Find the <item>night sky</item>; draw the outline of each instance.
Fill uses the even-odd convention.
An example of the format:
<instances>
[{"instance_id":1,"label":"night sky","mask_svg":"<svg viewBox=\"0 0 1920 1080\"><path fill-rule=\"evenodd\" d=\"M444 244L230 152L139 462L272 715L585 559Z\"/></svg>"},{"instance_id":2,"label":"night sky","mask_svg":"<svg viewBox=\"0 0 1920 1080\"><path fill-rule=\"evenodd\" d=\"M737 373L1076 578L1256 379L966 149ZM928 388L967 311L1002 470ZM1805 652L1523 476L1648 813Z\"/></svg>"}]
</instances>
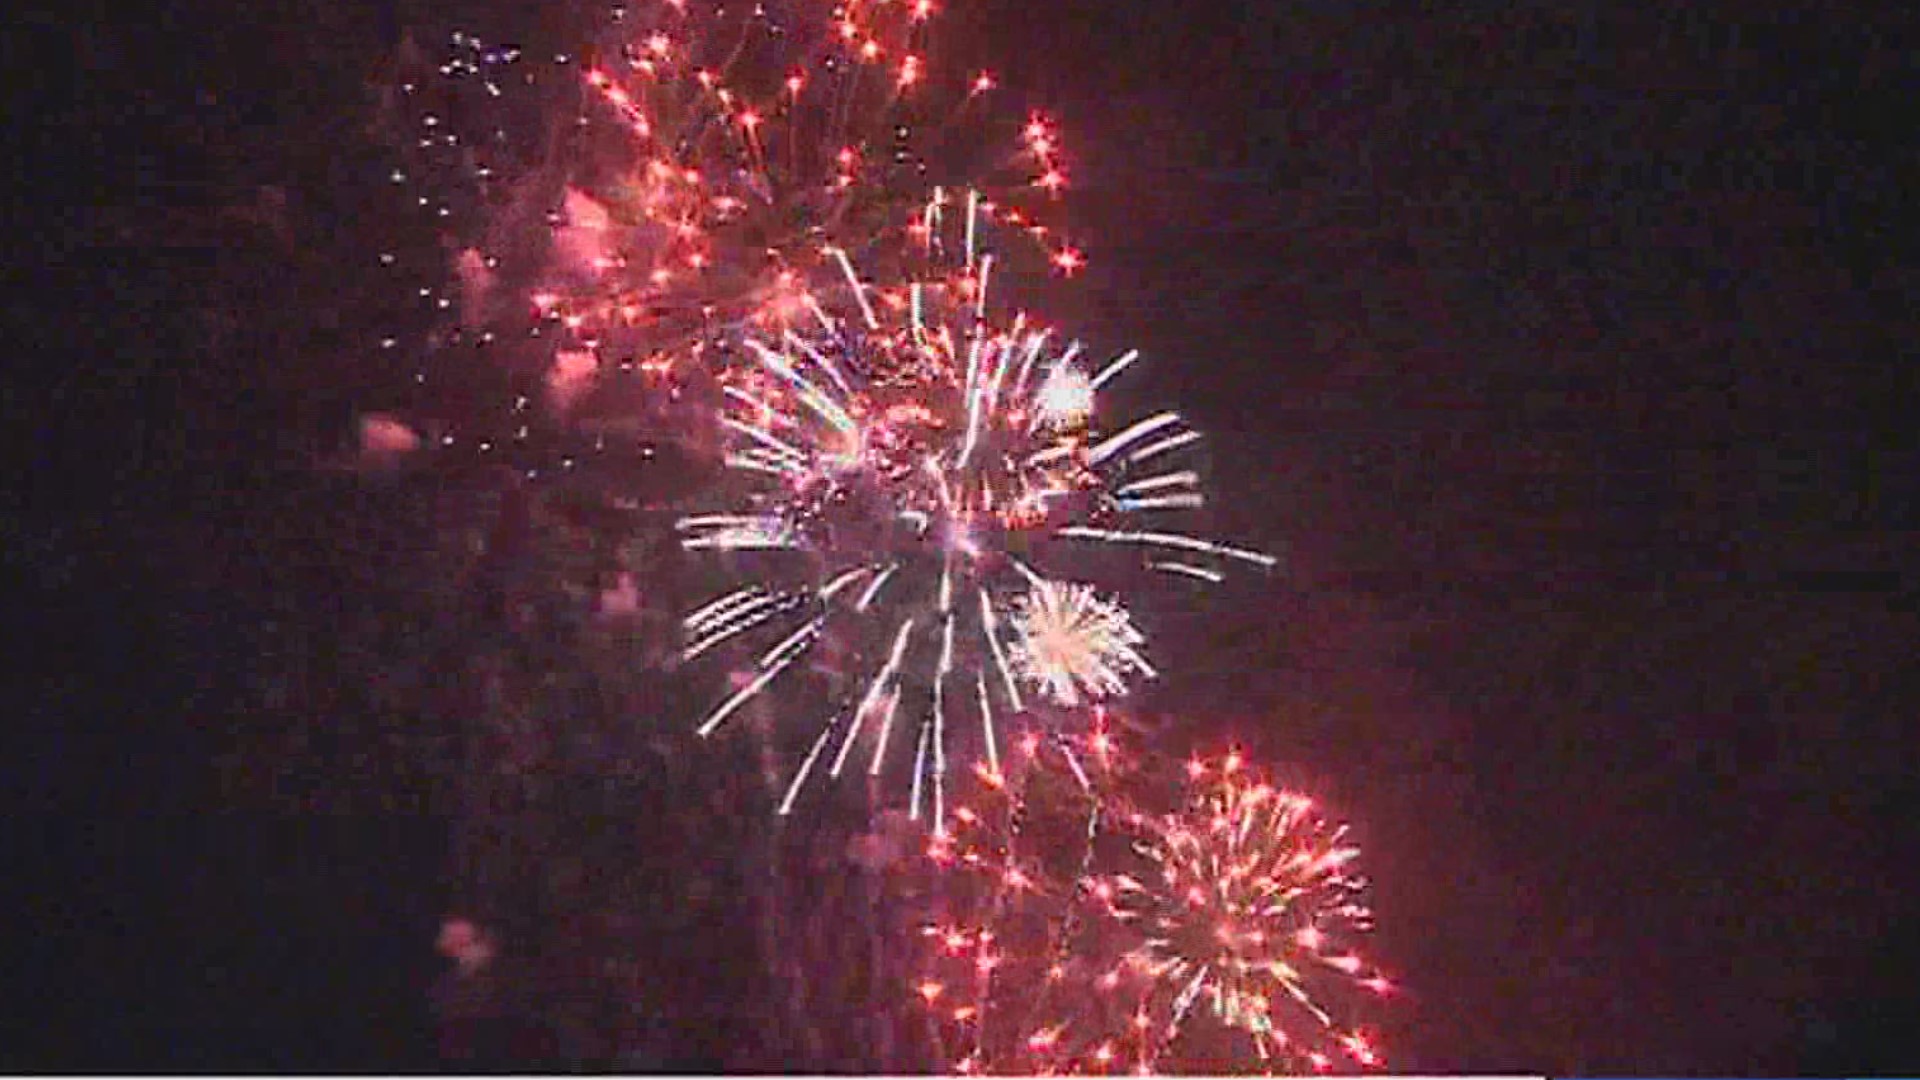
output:
<instances>
[{"instance_id":1,"label":"night sky","mask_svg":"<svg viewBox=\"0 0 1920 1080\"><path fill-rule=\"evenodd\" d=\"M1034 303L1102 349L1142 348L1148 385L1208 435L1218 531L1285 555L1284 574L1200 599L1160 641L1154 706L1303 771L1357 822L1376 883L1380 959L1407 989L1385 1027L1399 1069L1718 1074L1913 1070L1914 834L1915 438L1907 404L1916 270L1897 221L1913 162L1909 20L1813 5L1490 5L979 0L955 15L963 43L1062 121L1076 158L1073 216L1091 268ZM142 13L76 2L25 17L12 233L28 242L7 304L23 332L0 429L16 449L4 510L15 751L8 755L12 979L34 1004L4 1027L0 1068L394 1068L431 1064L424 993L447 886L450 821L423 809L423 779L340 691L329 723L309 738L277 741L260 703L261 659L297 625L319 642L352 613L423 601L412 580L444 502L314 469L321 448L382 390L356 315L381 195L367 86L407 27L432 40L454 25L535 44L568 25L564 5L199 2ZM267 186L285 192L284 238L243 221Z\"/></svg>"}]
</instances>

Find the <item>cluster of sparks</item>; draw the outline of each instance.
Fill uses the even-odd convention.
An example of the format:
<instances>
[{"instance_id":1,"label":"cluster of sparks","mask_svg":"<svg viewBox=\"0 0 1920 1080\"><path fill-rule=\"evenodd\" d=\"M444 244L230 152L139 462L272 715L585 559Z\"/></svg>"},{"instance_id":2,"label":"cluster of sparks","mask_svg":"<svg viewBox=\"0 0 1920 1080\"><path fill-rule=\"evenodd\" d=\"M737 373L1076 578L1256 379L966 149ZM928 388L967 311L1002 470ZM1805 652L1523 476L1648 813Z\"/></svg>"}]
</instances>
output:
<instances>
[{"instance_id":1,"label":"cluster of sparks","mask_svg":"<svg viewBox=\"0 0 1920 1080\"><path fill-rule=\"evenodd\" d=\"M1020 635L1012 650L1015 665L1031 681L1039 684L1053 700L1071 707L1080 704L1084 685L1089 696L1114 696L1125 692L1125 674L1135 671L1150 675L1154 671L1137 650L1145 641L1122 606L1097 596L1089 586L1041 580L1019 599L1015 620Z\"/></svg>"},{"instance_id":2,"label":"cluster of sparks","mask_svg":"<svg viewBox=\"0 0 1920 1080\"><path fill-rule=\"evenodd\" d=\"M753 675L699 724L707 736L829 637L865 667L838 695L788 786L780 810L788 812L811 775L841 776L858 744L866 742L868 775L881 773L903 712L914 729L912 812L944 828L947 777L975 761L999 768L998 718L1044 708L1068 708L1125 693L1131 679L1155 674L1128 609L1078 578L1080 558L1098 547L1138 554L1129 567L1218 582L1226 564L1273 565L1271 556L1195 536L1167 520L1205 505L1197 472L1177 461L1200 437L1169 410L1108 429L1099 393L1138 360L1137 350L1096 365L1023 315L998 320L986 301L994 257L978 248L978 196L934 191L922 213L927 247L958 265L954 276L879 289L862 279L845 252L835 252L842 282L807 305L814 325L738 336L745 363L724 386L727 464L747 481L727 512L689 516L680 523L685 546L730 551L753 580L712 600L686 619L689 657L746 635L784 628L755 661ZM797 556L795 568L749 561L756 554Z\"/></svg>"},{"instance_id":3,"label":"cluster of sparks","mask_svg":"<svg viewBox=\"0 0 1920 1080\"><path fill-rule=\"evenodd\" d=\"M421 194L419 207L441 222L472 209L475 224L448 223L454 282L418 293L444 321L431 344L490 348L517 372L507 433L473 438L482 453L548 425L594 444L637 433L648 457L668 406L732 475L723 503L677 522L682 546L713 552L740 581L685 616L685 656L746 647L752 666L696 726L708 737L757 699L813 673L783 712L812 711L778 806L788 814L813 778L880 774L910 744L911 815L931 821L934 858L949 870L950 918L927 929L939 959L918 991L959 1046L962 1072L1329 1071L1379 1065L1375 1046L1340 1016L1354 994L1391 989L1351 948L1369 922L1346 833L1315 816L1311 801L1260 782L1237 757L1187 767L1167 805L1123 787L1146 772L1118 758L1099 706L1155 675L1145 636L1119 595L1151 572L1217 583L1232 565L1271 567L1272 557L1195 534L1187 519L1206 502L1188 451L1201 437L1170 409L1116 420L1111 396L1140 353L1097 361L1034 319L989 303L996 267L1033 259L1071 275L1085 259L1045 221L1067 182L1059 135L1045 116L1029 115L996 158L945 187L954 132L985 124L991 74L946 81L924 59L935 0L794 1L646 0L615 10L603 45L556 58L544 81L524 72L521 52L460 34L440 73L485 109L537 84L560 90L567 138L516 144L494 120L476 137L440 107L421 113L418 150L473 185L467 203ZM374 417L366 446L403 453L421 438L397 418ZM953 778L981 784L979 800L948 805Z\"/></svg>"},{"instance_id":4,"label":"cluster of sparks","mask_svg":"<svg viewBox=\"0 0 1920 1080\"><path fill-rule=\"evenodd\" d=\"M462 438L480 453L565 470L617 443L646 459L667 438L748 478L725 504L680 521L686 547L724 551L750 583L717 596L685 618L688 657L736 643L761 650L740 686L698 723L707 736L825 643L861 669L837 687L780 805L788 812L811 776L843 774L857 748L877 776L897 743L912 742L912 811L943 825L946 779L971 758L999 766L998 717L1112 698L1153 673L1143 635L1112 586L1098 590L1071 560L1099 546L1140 554L1135 568L1215 582L1231 562L1271 566L1268 556L1195 536L1173 516L1203 506L1198 473L1178 459L1200 437L1169 410L1111 427L1102 407L1106 389L1139 359L1135 350L1098 365L1022 313L1006 317L988 305L996 267L1041 262L1070 275L1085 259L1046 222L1068 182L1060 135L1047 117L1033 113L990 140L990 73L953 78L927 64L932 0L796 0L792 3L644 0L617 8L594 46L534 66L521 50L457 33L437 91L405 82L420 125L413 165L422 210L446 223L455 281L419 294L443 320L422 356L446 355L451 344L485 351L490 363L451 357L451 381L468 397L489 369L509 372L506 423L432 431L443 450ZM383 415L362 429L363 453L391 456L424 442L408 423ZM568 114L561 126L513 122L514 111ZM452 172L470 186L462 199L430 194ZM967 186L939 185L953 171Z\"/></svg>"},{"instance_id":5,"label":"cluster of sparks","mask_svg":"<svg viewBox=\"0 0 1920 1080\"><path fill-rule=\"evenodd\" d=\"M809 285L843 253L884 259L886 273L901 272L893 258L911 251L916 209L931 186L925 146L942 144L948 131L985 118L978 101L995 87L991 74L977 73L961 86L941 86L923 57L934 5L928 0L848 0L834 4L800 2L791 17L778 17L763 3L729 6L689 0L656 0L618 13L614 43L586 75L603 115L619 125L626 139L593 199L576 199L573 226L599 234L584 266L596 279L574 296L549 296L552 311L590 350L638 325L655 351L671 340L675 318L706 328L745 321L777 327L804 315ZM969 184L1003 194L980 207L990 221L1028 234L1061 272L1077 270L1083 257L1040 220L1067 182L1057 134L1044 116L1027 119L1010 160L968 172Z\"/></svg>"},{"instance_id":6,"label":"cluster of sparks","mask_svg":"<svg viewBox=\"0 0 1920 1080\"><path fill-rule=\"evenodd\" d=\"M712 450L708 427L716 375L735 366L732 344L744 329L774 335L812 322L822 281L837 279L849 258L890 279L934 277L927 256L943 257L921 209L942 173L966 177L969 225L1019 237L1058 273L1073 274L1085 259L1049 222L1068 179L1059 132L1037 113L1001 131L985 104L997 85L988 71L952 78L926 61L937 6L932 0L640 1L615 7L594 45L538 64L521 50L456 32L437 85L402 83L418 129L394 183L416 185L420 207L453 241L452 283L421 285L418 295L441 322L421 355L478 351L517 374L508 418L464 437L482 451L527 445L544 434L589 432L591 445L668 437ZM473 356L462 354L436 382L471 382ZM402 335L389 333L380 344L397 349ZM547 119L516 125L519 112Z\"/></svg>"},{"instance_id":7,"label":"cluster of sparks","mask_svg":"<svg viewBox=\"0 0 1920 1080\"><path fill-rule=\"evenodd\" d=\"M1381 1053L1371 1038L1346 1023L1338 1012L1393 988L1353 950L1372 924L1346 829L1319 818L1310 799L1265 783L1236 755L1186 765L1182 796L1170 810L1146 810L1118 781L1111 740L1096 732L1097 749L1056 738L1053 759L1069 766L1071 784L1055 766L1052 788L1083 791L1076 809L1048 817L1047 754L1029 753L1019 780L985 771L980 803L956 811L957 829L930 849L940 867L981 887L944 890L965 900L925 932L933 947L933 968L916 988L958 1053L960 1073L1075 1074L1192 1072L1288 1074L1362 1071L1381 1067Z\"/></svg>"}]
</instances>

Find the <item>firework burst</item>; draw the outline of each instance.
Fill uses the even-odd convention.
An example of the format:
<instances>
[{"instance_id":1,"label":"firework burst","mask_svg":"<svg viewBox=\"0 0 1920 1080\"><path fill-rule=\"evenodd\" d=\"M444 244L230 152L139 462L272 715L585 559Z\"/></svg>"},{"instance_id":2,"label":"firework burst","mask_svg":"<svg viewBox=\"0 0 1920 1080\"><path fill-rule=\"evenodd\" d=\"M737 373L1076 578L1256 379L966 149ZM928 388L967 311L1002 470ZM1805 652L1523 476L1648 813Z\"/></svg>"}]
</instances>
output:
<instances>
[{"instance_id":1,"label":"firework burst","mask_svg":"<svg viewBox=\"0 0 1920 1080\"><path fill-rule=\"evenodd\" d=\"M1013 621L1018 638L1011 650L1014 666L1026 679L1040 687L1055 703L1070 707L1079 705L1083 695L1098 698L1125 693L1127 673L1153 674L1153 670L1137 650L1145 641L1122 606L1097 596L1090 586L1041 580L1018 599Z\"/></svg>"},{"instance_id":2,"label":"firework burst","mask_svg":"<svg viewBox=\"0 0 1920 1080\"><path fill-rule=\"evenodd\" d=\"M1359 851L1348 839L1348 829L1319 817L1310 798L1274 787L1251 773L1236 753L1214 763L1191 763L1188 802L1181 810L1142 819L1134 867L1093 879L1091 892L1132 941L1120 964L1147 978L1150 991L1142 998L1142 1014L1154 1019L1163 1046L1178 1043L1189 1023L1204 1020L1251 1043L1255 1058L1267 1069L1329 1071L1343 1060L1351 1066L1378 1067L1380 1053L1364 1035L1343 1025L1333 1012L1342 998L1390 992L1391 986L1353 950L1373 919L1363 899L1367 882L1353 871Z\"/></svg>"},{"instance_id":3,"label":"firework burst","mask_svg":"<svg viewBox=\"0 0 1920 1080\"><path fill-rule=\"evenodd\" d=\"M921 929L935 959L912 988L937 1019L944 1051L955 1052L960 1072L992 1071L1001 1060L1039 1060L1020 1056L1029 1043L1044 1044L1059 1037L1052 1021L1067 1011L1076 988L1065 978L1086 912L1078 884L1094 867L1093 858L1107 819L1107 795L1125 761L1119 757L1099 711L1087 733L1030 731L1020 739L1005 772L980 767L970 798L955 809L952 832L935 836L927 851L940 877L938 915Z\"/></svg>"},{"instance_id":4,"label":"firework burst","mask_svg":"<svg viewBox=\"0 0 1920 1080\"><path fill-rule=\"evenodd\" d=\"M641 319L655 348L676 309L705 326L745 319L777 325L802 312L797 302L806 285L842 251L896 275L894 260L912 253L917 210L947 165L932 158L954 143L995 143L1009 150L963 168L970 185L996 194L982 208L989 223L1023 232L1061 270L1077 268L1081 257L1040 222L1066 182L1058 135L1045 117L1031 116L1015 135L989 136L993 117L982 105L995 83L986 72L955 79L926 62L935 5L921 0L862 0L836 5L718 5L707 0L654 0L621 11L602 54L586 74L601 115L614 121L623 136L606 151L594 202L625 236L614 239L593 267L602 276L565 309L585 334L613 332Z\"/></svg>"},{"instance_id":5,"label":"firework burst","mask_svg":"<svg viewBox=\"0 0 1920 1080\"><path fill-rule=\"evenodd\" d=\"M1045 826L1046 785L991 776L958 819L954 837L931 849L954 883L955 908L925 931L935 947L933 966L915 989L934 1012L962 1071L1037 1074L1134 1072L1281 1073L1356 1071L1379 1067L1382 1055L1373 1041L1343 1018L1368 998L1389 993L1392 987L1354 950L1372 924L1347 831L1316 816L1311 800L1253 777L1237 755L1187 766L1182 795L1172 810L1144 811L1131 791L1149 771L1116 768L1109 739L1099 772L1075 768L1086 829Z\"/></svg>"},{"instance_id":6,"label":"firework burst","mask_svg":"<svg viewBox=\"0 0 1920 1080\"><path fill-rule=\"evenodd\" d=\"M727 346L746 328L773 338L815 325L814 296L852 260L891 278L922 277L950 252L928 239L929 216L920 212L941 175L964 176L970 187L967 248L980 228L1023 238L1018 248L1068 274L1085 261L1051 222L1068 179L1060 135L1047 117L1000 118L988 107L996 84L989 72L944 72L927 61L938 13L928 0L730 4L709 0L641 0L617 6L584 47L539 56L457 32L437 74L403 78L398 87L415 129L399 137L406 162L392 172L453 252L450 282L408 267L434 327L419 345L415 382L468 402L476 397L476 352L510 385L479 397L508 403L507 414L443 437L487 453L558 440L573 458L583 433L594 451L668 437L711 453L714 375L738 358ZM382 348L400 349L404 333L383 335Z\"/></svg>"},{"instance_id":7,"label":"firework burst","mask_svg":"<svg viewBox=\"0 0 1920 1080\"><path fill-rule=\"evenodd\" d=\"M1204 505L1197 471L1178 465L1180 453L1199 439L1171 410L1107 429L1096 396L1139 359L1133 351L1096 366L1021 315L997 322L986 300L994 256L978 249L978 196L936 193L924 209L926 244L949 249L960 268L952 278L881 289L862 279L844 252L836 254L842 287L811 302L812 329L740 335L738 349L750 360L728 384L722 424L733 441L726 462L748 481L728 512L692 516L680 523L687 547L800 558L736 564L756 580L715 599L687 618L690 657L753 633L770 637L750 680L709 714L698 730L707 736L826 640L850 655L857 669L816 734L780 806L784 813L816 771L838 777L862 743L869 776L882 772L898 726L913 728L912 811L945 826L945 784L955 765L1000 768L998 719L1043 703L1069 705L1123 694L1131 678L1151 675L1142 637L1123 606L1084 583L1077 560L1092 551L1130 549L1126 581L1145 569L1217 582L1229 563L1271 566L1270 556L1197 537L1168 521Z\"/></svg>"}]
</instances>

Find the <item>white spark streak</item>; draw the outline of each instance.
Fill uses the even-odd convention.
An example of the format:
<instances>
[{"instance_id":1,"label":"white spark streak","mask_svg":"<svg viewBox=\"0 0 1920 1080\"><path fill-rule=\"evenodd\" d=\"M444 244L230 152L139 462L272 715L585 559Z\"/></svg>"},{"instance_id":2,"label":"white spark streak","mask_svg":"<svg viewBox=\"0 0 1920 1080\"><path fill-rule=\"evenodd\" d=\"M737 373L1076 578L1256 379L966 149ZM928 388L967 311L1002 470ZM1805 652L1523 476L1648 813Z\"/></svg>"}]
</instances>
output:
<instances>
[{"instance_id":1,"label":"white spark streak","mask_svg":"<svg viewBox=\"0 0 1920 1080\"><path fill-rule=\"evenodd\" d=\"M1205 503L1204 496L1197 493L1178 494L1145 498L1125 498L1116 500L1116 504L1120 509L1128 511L1143 511L1173 509L1190 509L1203 507Z\"/></svg>"},{"instance_id":2,"label":"white spark streak","mask_svg":"<svg viewBox=\"0 0 1920 1080\"><path fill-rule=\"evenodd\" d=\"M775 678L803 652L808 639L817 632L824 621L824 617L816 617L762 656L760 663L762 670L750 681L722 703L696 731L701 738L708 737L730 716Z\"/></svg>"},{"instance_id":3,"label":"white spark streak","mask_svg":"<svg viewBox=\"0 0 1920 1080\"><path fill-rule=\"evenodd\" d=\"M1057 531L1056 535L1067 538L1089 539L1112 543L1157 546L1233 558L1267 567L1276 566L1277 558L1266 554L1180 534L1123 531L1081 526L1066 526Z\"/></svg>"},{"instance_id":4,"label":"white spark streak","mask_svg":"<svg viewBox=\"0 0 1920 1080\"><path fill-rule=\"evenodd\" d=\"M896 687L889 696L889 701L868 774L877 777L883 762L899 698L899 693ZM883 680L890 681L896 677L908 645L913 624L911 620L906 620L901 626L896 635L891 656L876 680L876 686Z\"/></svg>"},{"instance_id":5,"label":"white spark streak","mask_svg":"<svg viewBox=\"0 0 1920 1080\"><path fill-rule=\"evenodd\" d=\"M855 606L855 611L864 613L888 581L899 568L899 563L892 563L874 579L863 593Z\"/></svg>"},{"instance_id":6,"label":"white spark streak","mask_svg":"<svg viewBox=\"0 0 1920 1080\"><path fill-rule=\"evenodd\" d=\"M1005 689L1015 711L1021 711L1024 707L1015 678L999 638L997 620L991 600L985 589L979 591L984 635L988 641L998 670L1003 678Z\"/></svg>"},{"instance_id":7,"label":"white spark streak","mask_svg":"<svg viewBox=\"0 0 1920 1080\"><path fill-rule=\"evenodd\" d=\"M861 283L845 250L836 247L828 249L830 254L836 259L854 295L869 329L878 329L880 324L866 295L865 286Z\"/></svg>"},{"instance_id":8,"label":"white spark streak","mask_svg":"<svg viewBox=\"0 0 1920 1080\"><path fill-rule=\"evenodd\" d=\"M820 753L837 726L838 720L837 716L828 721L821 731L793 777L777 809L777 815L789 816L793 806Z\"/></svg>"},{"instance_id":9,"label":"white spark streak","mask_svg":"<svg viewBox=\"0 0 1920 1080\"><path fill-rule=\"evenodd\" d=\"M1024 391L1031 371L1051 332L1042 329L1030 335L1015 383L1013 393L1016 398Z\"/></svg>"},{"instance_id":10,"label":"white spark streak","mask_svg":"<svg viewBox=\"0 0 1920 1080\"><path fill-rule=\"evenodd\" d=\"M1224 580L1224 575L1217 571L1184 563L1155 561L1148 564L1151 568L1163 571L1187 576L1217 584Z\"/></svg>"},{"instance_id":11,"label":"white spark streak","mask_svg":"<svg viewBox=\"0 0 1920 1080\"><path fill-rule=\"evenodd\" d=\"M987 760L991 769L997 773L999 769L999 764L994 715L984 673L976 671L976 685L978 702L982 720L982 734Z\"/></svg>"},{"instance_id":12,"label":"white spark streak","mask_svg":"<svg viewBox=\"0 0 1920 1080\"><path fill-rule=\"evenodd\" d=\"M923 723L917 743L912 778L909 818L916 821L920 819L923 799L923 782L925 774L925 763L931 730L929 724Z\"/></svg>"},{"instance_id":13,"label":"white spark streak","mask_svg":"<svg viewBox=\"0 0 1920 1080\"><path fill-rule=\"evenodd\" d=\"M975 262L977 245L976 240L978 213L978 191L971 188L968 192L965 250L965 268L971 272Z\"/></svg>"},{"instance_id":14,"label":"white spark streak","mask_svg":"<svg viewBox=\"0 0 1920 1080\"><path fill-rule=\"evenodd\" d=\"M1171 412L1163 412L1133 424L1100 443L1088 452L1088 458L1094 464L1100 464L1124 446L1163 428L1180 422L1179 416Z\"/></svg>"},{"instance_id":15,"label":"white spark streak","mask_svg":"<svg viewBox=\"0 0 1920 1080\"><path fill-rule=\"evenodd\" d=\"M801 400L830 424L846 433L854 433L858 426L848 414L823 391L799 372L778 352L755 339L746 339L743 343L763 365L791 383L800 391Z\"/></svg>"},{"instance_id":16,"label":"white spark streak","mask_svg":"<svg viewBox=\"0 0 1920 1080\"><path fill-rule=\"evenodd\" d=\"M750 585L723 595L697 609L685 617L684 624L689 631L696 631L707 623L724 615L732 608L768 597L766 591L758 585Z\"/></svg>"},{"instance_id":17,"label":"white spark streak","mask_svg":"<svg viewBox=\"0 0 1920 1080\"><path fill-rule=\"evenodd\" d=\"M782 456L773 450L761 447L749 447L729 455L729 466L754 471L773 471L780 474L801 474L807 471L807 462Z\"/></svg>"},{"instance_id":18,"label":"white spark streak","mask_svg":"<svg viewBox=\"0 0 1920 1080\"><path fill-rule=\"evenodd\" d=\"M1200 433L1193 431L1186 431L1162 440L1129 455L1128 460L1129 464L1136 464L1165 452L1188 445L1201 439Z\"/></svg>"},{"instance_id":19,"label":"white spark streak","mask_svg":"<svg viewBox=\"0 0 1920 1080\"><path fill-rule=\"evenodd\" d=\"M1116 494L1129 495L1163 488L1198 484L1199 478L1196 472L1189 470L1162 474L1128 483L1116 489Z\"/></svg>"},{"instance_id":20,"label":"white spark streak","mask_svg":"<svg viewBox=\"0 0 1920 1080\"><path fill-rule=\"evenodd\" d=\"M799 349L831 378L846 397L853 397L855 392L852 387L831 360L803 338L789 329L784 336L784 340L792 346Z\"/></svg>"},{"instance_id":21,"label":"white spark streak","mask_svg":"<svg viewBox=\"0 0 1920 1080\"><path fill-rule=\"evenodd\" d=\"M761 427L730 418L722 418L721 426L748 436L772 450L779 456L797 462L804 462L807 458L803 451L780 439Z\"/></svg>"},{"instance_id":22,"label":"white spark streak","mask_svg":"<svg viewBox=\"0 0 1920 1080\"><path fill-rule=\"evenodd\" d=\"M884 751L888 744L901 696L899 690L896 688L888 694L880 732L876 741L875 752L869 770L869 777L878 777L884 757Z\"/></svg>"},{"instance_id":23,"label":"white spark streak","mask_svg":"<svg viewBox=\"0 0 1920 1080\"><path fill-rule=\"evenodd\" d=\"M1096 391L1103 387L1108 381L1130 366L1140 358L1140 350L1133 349L1115 358L1092 379L1092 388Z\"/></svg>"}]
</instances>

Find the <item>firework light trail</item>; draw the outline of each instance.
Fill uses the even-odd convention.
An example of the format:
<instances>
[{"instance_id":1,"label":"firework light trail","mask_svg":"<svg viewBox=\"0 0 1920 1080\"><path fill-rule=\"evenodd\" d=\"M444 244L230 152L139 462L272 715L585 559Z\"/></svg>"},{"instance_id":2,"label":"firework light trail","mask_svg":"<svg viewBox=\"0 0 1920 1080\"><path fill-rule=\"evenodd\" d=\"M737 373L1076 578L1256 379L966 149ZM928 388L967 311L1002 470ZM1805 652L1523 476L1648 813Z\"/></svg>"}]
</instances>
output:
<instances>
[{"instance_id":1,"label":"firework light trail","mask_svg":"<svg viewBox=\"0 0 1920 1080\"><path fill-rule=\"evenodd\" d=\"M1099 395L1136 363L1137 351L1097 362L1021 315L999 320L987 301L994 256L978 248L978 197L936 191L922 213L924 244L950 250L957 270L948 277L880 288L863 279L845 252L835 252L842 285L811 302L811 328L743 332L737 348L750 360L728 384L722 422L732 442L726 463L750 482L730 512L691 516L680 523L686 547L730 551L753 581L714 599L686 619L690 658L728 641L765 638L750 680L700 722L707 736L830 637L866 665L821 724L780 805L787 812L811 777L857 769L879 776L894 745L911 746L911 809L943 828L946 778L977 760L999 767L999 718L1042 704L1067 707L1124 693L1132 681L1154 675L1140 630L1116 598L1079 579L1081 557L1096 549L1121 554L1135 567L1216 581L1229 565L1272 566L1271 556L1190 535L1176 522L1204 504L1197 471L1180 460L1199 437L1171 410L1108 428ZM755 555L788 555L812 583L793 586L793 572Z\"/></svg>"},{"instance_id":2,"label":"firework light trail","mask_svg":"<svg viewBox=\"0 0 1920 1080\"><path fill-rule=\"evenodd\" d=\"M989 72L949 74L927 60L937 11L929 0L725 4L707 0L645 0L615 8L588 48L538 57L457 32L437 78L405 79L400 88L415 127L394 174L454 251L451 284L415 267L419 302L442 321L419 353L459 353L419 369L415 380L471 393L475 349L517 372L505 437L523 442L555 415L620 438L689 412L704 415L715 345L743 325L773 333L814 322L812 292L850 256L889 277L918 272L920 210L939 175L952 172L974 187L977 222L1027 238L1024 248L1070 274L1084 259L1048 222L1068 180L1058 132L1037 114L998 129ZM387 333L381 346L399 349L403 334Z\"/></svg>"},{"instance_id":3,"label":"firework light trail","mask_svg":"<svg viewBox=\"0 0 1920 1080\"><path fill-rule=\"evenodd\" d=\"M1346 829L1319 818L1310 799L1266 784L1236 755L1186 766L1181 799L1171 811L1142 809L1141 769L1116 769L1109 739L1100 771L1076 770L1074 782L1087 791L1084 838L1074 816L1047 810L1060 801L1043 783L987 777L973 803L957 813L955 834L930 849L954 884L942 892L962 898L946 918L925 928L934 952L933 968L915 989L937 1017L961 1072L1290 1074L1366 1071L1383 1065L1378 1046L1345 1018L1356 1006L1393 989L1354 949L1372 924ZM1074 787L1055 776L1052 791Z\"/></svg>"}]
</instances>

